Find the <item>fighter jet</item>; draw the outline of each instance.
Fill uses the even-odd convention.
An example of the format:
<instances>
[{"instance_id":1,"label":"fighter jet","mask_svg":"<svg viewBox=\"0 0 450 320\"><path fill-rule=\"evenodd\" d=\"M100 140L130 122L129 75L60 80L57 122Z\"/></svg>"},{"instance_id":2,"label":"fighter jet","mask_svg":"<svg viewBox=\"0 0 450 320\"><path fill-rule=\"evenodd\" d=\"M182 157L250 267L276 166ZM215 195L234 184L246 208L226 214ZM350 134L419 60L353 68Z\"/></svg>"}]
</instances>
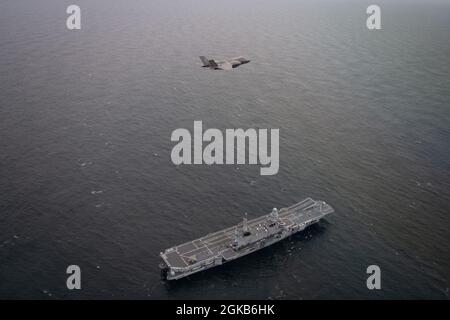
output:
<instances>
[{"instance_id":1,"label":"fighter jet","mask_svg":"<svg viewBox=\"0 0 450 320\"><path fill-rule=\"evenodd\" d=\"M209 67L210 69L217 70L230 70L239 66L250 62L251 61L246 58L242 57L242 56L234 58L228 61L217 61L213 60L213 59L209 60L204 56L200 56L200 58L203 63L203 67Z\"/></svg>"}]
</instances>

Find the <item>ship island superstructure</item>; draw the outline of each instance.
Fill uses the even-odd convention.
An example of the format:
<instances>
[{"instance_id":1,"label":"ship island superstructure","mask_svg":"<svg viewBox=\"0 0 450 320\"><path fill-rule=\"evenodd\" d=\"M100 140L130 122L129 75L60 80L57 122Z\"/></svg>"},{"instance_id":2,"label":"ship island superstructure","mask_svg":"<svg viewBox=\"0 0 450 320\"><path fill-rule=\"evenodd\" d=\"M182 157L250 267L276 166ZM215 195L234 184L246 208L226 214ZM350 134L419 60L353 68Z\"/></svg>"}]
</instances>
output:
<instances>
[{"instance_id":1,"label":"ship island superstructure","mask_svg":"<svg viewBox=\"0 0 450 320\"><path fill-rule=\"evenodd\" d=\"M246 213L242 223L232 227L209 234L201 238L167 249L159 254L164 261L160 266L166 279L171 280L179 279L187 276L231 261L276 243L308 227L334 211L332 207L323 201L318 201L308 198L291 206L278 210L274 208L271 213L248 221Z\"/></svg>"}]
</instances>

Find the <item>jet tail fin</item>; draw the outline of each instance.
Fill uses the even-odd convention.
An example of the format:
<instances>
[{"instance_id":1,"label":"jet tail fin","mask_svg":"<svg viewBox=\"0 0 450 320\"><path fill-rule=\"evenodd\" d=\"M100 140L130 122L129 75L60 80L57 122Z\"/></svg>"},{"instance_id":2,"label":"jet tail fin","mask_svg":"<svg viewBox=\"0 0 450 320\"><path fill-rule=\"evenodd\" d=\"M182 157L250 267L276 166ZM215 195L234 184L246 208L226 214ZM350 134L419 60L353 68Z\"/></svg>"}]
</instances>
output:
<instances>
[{"instance_id":1,"label":"jet tail fin","mask_svg":"<svg viewBox=\"0 0 450 320\"><path fill-rule=\"evenodd\" d=\"M209 60L209 66L214 69L219 67L217 63L213 60Z\"/></svg>"},{"instance_id":2,"label":"jet tail fin","mask_svg":"<svg viewBox=\"0 0 450 320\"><path fill-rule=\"evenodd\" d=\"M200 58L202 62L204 67L208 67L210 66L210 62L205 56L201 56L198 58Z\"/></svg>"}]
</instances>

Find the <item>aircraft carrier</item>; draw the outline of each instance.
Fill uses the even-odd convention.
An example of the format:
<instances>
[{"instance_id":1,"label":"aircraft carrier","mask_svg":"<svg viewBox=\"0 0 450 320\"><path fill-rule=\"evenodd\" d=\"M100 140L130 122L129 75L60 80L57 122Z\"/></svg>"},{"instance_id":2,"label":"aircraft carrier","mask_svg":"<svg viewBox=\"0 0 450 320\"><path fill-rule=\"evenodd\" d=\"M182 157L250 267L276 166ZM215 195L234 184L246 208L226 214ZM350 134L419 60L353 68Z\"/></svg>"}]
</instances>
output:
<instances>
[{"instance_id":1,"label":"aircraft carrier","mask_svg":"<svg viewBox=\"0 0 450 320\"><path fill-rule=\"evenodd\" d=\"M289 207L278 210L274 208L271 213L248 221L246 215L240 224L205 236L201 238L167 249L159 254L164 261L160 265L163 275L168 280L175 280L231 261L280 241L308 227L334 211L332 207L323 201L318 201L307 198Z\"/></svg>"}]
</instances>

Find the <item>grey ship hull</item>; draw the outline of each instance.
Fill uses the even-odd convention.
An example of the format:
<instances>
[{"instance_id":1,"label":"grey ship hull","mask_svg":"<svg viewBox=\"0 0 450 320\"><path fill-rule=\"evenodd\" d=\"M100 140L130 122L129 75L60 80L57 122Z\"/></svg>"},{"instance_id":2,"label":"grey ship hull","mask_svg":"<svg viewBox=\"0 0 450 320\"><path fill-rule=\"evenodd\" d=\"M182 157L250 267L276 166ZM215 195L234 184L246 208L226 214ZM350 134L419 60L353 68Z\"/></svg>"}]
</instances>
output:
<instances>
[{"instance_id":1,"label":"grey ship hull","mask_svg":"<svg viewBox=\"0 0 450 320\"><path fill-rule=\"evenodd\" d=\"M159 254L164 262L161 266L168 280L175 280L222 264L236 259L280 241L300 231L317 222L328 214L333 213L334 209L323 201L316 201L308 198L290 207L281 209L268 215L262 216L244 223L210 234L198 239L167 249Z\"/></svg>"}]
</instances>

